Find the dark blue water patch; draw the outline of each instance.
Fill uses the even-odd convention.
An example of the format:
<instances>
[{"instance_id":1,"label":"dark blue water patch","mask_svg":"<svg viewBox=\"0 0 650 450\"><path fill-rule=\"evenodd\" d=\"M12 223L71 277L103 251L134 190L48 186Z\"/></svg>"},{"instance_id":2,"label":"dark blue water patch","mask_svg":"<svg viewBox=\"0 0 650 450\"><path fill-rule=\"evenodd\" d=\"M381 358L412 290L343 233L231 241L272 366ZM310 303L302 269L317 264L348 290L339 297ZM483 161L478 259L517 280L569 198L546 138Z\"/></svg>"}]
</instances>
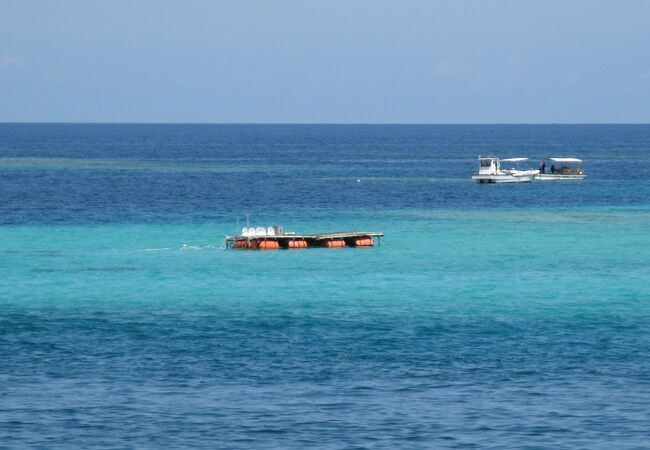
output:
<instances>
[{"instance_id":1,"label":"dark blue water patch","mask_svg":"<svg viewBox=\"0 0 650 450\"><path fill-rule=\"evenodd\" d=\"M6 124L0 124L0 156L7 157L94 158L127 158L153 160L193 160L198 158L245 161L268 161L269 155L277 163L340 161L348 158L373 160L391 158L395 149L402 149L408 153L410 159L436 159L430 150L436 147L451 150L472 148L474 152L485 153L497 150L505 157L522 152L533 157L546 157L557 154L591 152L593 157L605 157L609 159L625 158L625 153L647 150L650 125L251 125L82 124ZM321 151L314 154L313 147L318 147Z\"/></svg>"},{"instance_id":2,"label":"dark blue water patch","mask_svg":"<svg viewBox=\"0 0 650 450\"><path fill-rule=\"evenodd\" d=\"M650 125L538 126L459 126L211 125L56 125L0 124L0 224L45 224L130 222L153 223L231 220L237 214L270 214L276 211L319 211L499 207L551 208L614 205L625 206L646 205L650 194ZM478 154L496 154L500 156L530 156L536 161L547 156L577 156L584 159L589 178L581 183L536 183L514 186L483 186L470 182Z\"/></svg>"},{"instance_id":3,"label":"dark blue water patch","mask_svg":"<svg viewBox=\"0 0 650 450\"><path fill-rule=\"evenodd\" d=\"M73 442L82 446L109 447L111 442L129 442L136 447L161 445L201 447L304 447L340 448L342 440L350 446L482 447L527 447L535 448L573 445L602 448L608 445L643 446L650 387L648 380L648 322L625 318L631 328L623 335L610 318L592 316L581 319L525 320L504 324L489 316L458 317L369 314L342 321L336 314L268 313L239 318L227 310L204 312L200 318L193 310L151 311L151 315L109 312L91 317L68 310L31 313L4 311L0 337L3 385L11 384L11 391L2 391L0 431L6 445L43 445L58 448ZM597 339L592 328L601 330Z\"/></svg>"}]
</instances>

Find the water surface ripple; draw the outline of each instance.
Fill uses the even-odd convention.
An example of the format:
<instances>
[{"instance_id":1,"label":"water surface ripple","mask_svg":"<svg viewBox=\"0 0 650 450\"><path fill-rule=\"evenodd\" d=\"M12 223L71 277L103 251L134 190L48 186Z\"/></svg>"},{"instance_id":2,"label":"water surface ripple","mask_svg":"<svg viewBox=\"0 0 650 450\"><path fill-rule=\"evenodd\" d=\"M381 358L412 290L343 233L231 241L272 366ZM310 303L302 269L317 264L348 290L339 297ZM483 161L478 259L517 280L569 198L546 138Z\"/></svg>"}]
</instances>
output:
<instances>
[{"instance_id":1,"label":"water surface ripple","mask_svg":"<svg viewBox=\"0 0 650 450\"><path fill-rule=\"evenodd\" d=\"M0 447L5 448L583 448L647 448L650 393L650 125L506 126L72 125L0 124ZM220 242L248 213L256 225L283 224L287 230L310 232L353 229L378 230L387 233L380 248L257 252L223 251ZM575 156L584 158L589 177L584 182L496 186L476 185L469 180L478 153L515 157Z\"/></svg>"}]
</instances>

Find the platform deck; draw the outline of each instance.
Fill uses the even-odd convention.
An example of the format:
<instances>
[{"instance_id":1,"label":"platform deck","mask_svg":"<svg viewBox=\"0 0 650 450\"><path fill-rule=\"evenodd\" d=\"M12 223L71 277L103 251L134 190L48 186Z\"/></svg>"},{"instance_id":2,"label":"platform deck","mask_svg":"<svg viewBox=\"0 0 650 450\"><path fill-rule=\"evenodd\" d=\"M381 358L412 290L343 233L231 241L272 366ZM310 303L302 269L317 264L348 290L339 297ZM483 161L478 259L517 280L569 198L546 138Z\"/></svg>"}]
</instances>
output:
<instances>
[{"instance_id":1,"label":"platform deck","mask_svg":"<svg viewBox=\"0 0 650 450\"><path fill-rule=\"evenodd\" d=\"M381 232L334 232L332 233L302 234L295 234L289 233L278 235L254 236L233 236L227 235L225 238L226 248L235 248L236 241L272 241L283 242L295 240L303 240L311 244L320 244L324 242L335 240L349 240L360 239L368 237L373 238L381 238L385 234Z\"/></svg>"}]
</instances>

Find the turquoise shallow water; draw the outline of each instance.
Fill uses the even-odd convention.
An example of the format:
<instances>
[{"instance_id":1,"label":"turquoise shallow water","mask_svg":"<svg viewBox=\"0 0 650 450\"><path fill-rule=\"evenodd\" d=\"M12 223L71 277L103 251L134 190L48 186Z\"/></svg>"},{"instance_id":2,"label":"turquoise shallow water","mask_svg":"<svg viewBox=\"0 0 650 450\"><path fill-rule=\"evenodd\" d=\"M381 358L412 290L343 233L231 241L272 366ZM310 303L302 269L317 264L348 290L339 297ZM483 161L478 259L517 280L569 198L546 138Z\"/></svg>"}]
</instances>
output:
<instances>
[{"instance_id":1,"label":"turquoise shallow water","mask_svg":"<svg viewBox=\"0 0 650 450\"><path fill-rule=\"evenodd\" d=\"M131 163L122 154L99 166L79 150L78 161L53 161L38 148L66 149L81 140L94 149L94 140L78 131L55 127L46 138L4 136L3 151L21 164L4 159L0 267L0 442L8 448L113 448L117 447L326 448L646 448L650 395L650 211L644 179L623 182L623 173L608 163L607 149L627 167L636 160L643 171L647 128L624 133L611 145L599 127L590 138L606 147L593 154L592 178L579 185L476 186L462 175L464 153L485 131L480 127L442 133L455 144L449 149L426 131L415 143L436 155L412 171L363 159L364 163L333 163L320 149L338 147L355 155L357 133L373 136L378 132L354 129L314 144L301 129L287 132L313 160L300 169L271 177L266 164L227 159L244 181L196 168L205 163L192 152L182 164L173 159L124 168ZM376 248L253 252L222 250L223 235L234 233L235 221L230 209L253 214L254 222L284 224L286 230L309 232L355 229L383 231L387 235ZM298 208L282 202L275 213L263 188L283 190ZM119 149L134 145L132 140L102 129L95 133ZM517 127L494 141L489 127L484 139L494 146L519 143ZM563 131L534 129L532 141L551 146ZM394 145L395 158L413 158L408 142ZM11 153L33 139L29 161ZM450 160L452 176L438 171L439 158ZM342 203L354 188L363 204ZM240 195L242 184L262 196ZM257 134L244 135L243 143L258 142Z\"/></svg>"},{"instance_id":2,"label":"turquoise shallow water","mask_svg":"<svg viewBox=\"0 0 650 450\"><path fill-rule=\"evenodd\" d=\"M519 446L522 439L532 446L576 446L643 445L647 422L650 298L649 210L595 211L549 213L530 211L427 212L359 216L356 221L374 229L379 220L388 236L377 249L255 252L223 251L218 247L227 225L115 225L3 228L2 282L3 426L6 444L65 445L71 438L85 447L131 441L134 445L241 446L321 446L366 445Z\"/></svg>"}]
</instances>

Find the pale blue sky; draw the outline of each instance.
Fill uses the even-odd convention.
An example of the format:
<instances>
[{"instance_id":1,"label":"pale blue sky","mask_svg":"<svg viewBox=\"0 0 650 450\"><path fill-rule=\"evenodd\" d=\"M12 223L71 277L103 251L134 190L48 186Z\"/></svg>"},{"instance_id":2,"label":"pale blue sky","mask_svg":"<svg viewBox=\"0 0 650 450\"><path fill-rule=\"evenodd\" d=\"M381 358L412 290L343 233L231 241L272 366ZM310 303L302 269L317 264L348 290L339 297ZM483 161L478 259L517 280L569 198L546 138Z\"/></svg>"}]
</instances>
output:
<instances>
[{"instance_id":1,"label":"pale blue sky","mask_svg":"<svg viewBox=\"0 0 650 450\"><path fill-rule=\"evenodd\" d=\"M145 122L430 123L543 123L650 122L650 1L352 1L136 1L56 1L2 0L0 4L0 121Z\"/></svg>"}]
</instances>

